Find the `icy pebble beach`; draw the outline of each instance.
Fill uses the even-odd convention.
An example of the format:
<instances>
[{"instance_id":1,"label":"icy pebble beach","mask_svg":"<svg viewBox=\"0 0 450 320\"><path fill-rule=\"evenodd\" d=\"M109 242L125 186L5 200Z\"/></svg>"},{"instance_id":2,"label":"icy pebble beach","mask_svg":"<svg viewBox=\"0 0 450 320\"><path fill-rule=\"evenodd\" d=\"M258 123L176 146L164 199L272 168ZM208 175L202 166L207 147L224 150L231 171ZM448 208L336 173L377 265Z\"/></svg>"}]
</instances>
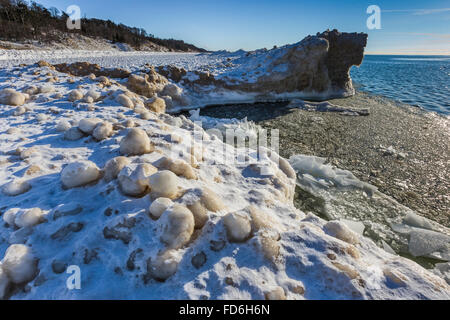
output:
<instances>
[{"instance_id":1,"label":"icy pebble beach","mask_svg":"<svg viewBox=\"0 0 450 320\"><path fill-rule=\"evenodd\" d=\"M361 226L357 221L317 214L314 201L308 206L295 205L299 189L325 201L336 199L333 188L356 193L353 211L373 201L391 202L376 187L360 180L349 171L329 165L319 158L297 153L287 160L268 148L235 148L205 129L242 128L247 133L257 130L257 126L248 122L204 117L197 111L187 116L166 114L166 101L160 98L149 99L129 90L124 79L90 76L79 77L56 71L50 66L33 64L42 58L35 55L15 60L2 51L0 80L0 298L7 299L387 299L449 299L449 229L402 207L395 231L379 233L386 246L364 234L365 225ZM209 55L156 54L142 58L153 65L178 64L191 71L206 65L217 65L215 58L226 59L225 55ZM104 55L95 58L106 67L124 67L133 73L143 67L134 54L123 53L117 58ZM401 256L386 242L388 238L396 243L410 247L411 254L441 259L433 270L427 270L417 263ZM71 290L67 285L67 268L74 266L81 270L81 289ZM89 60L72 57L66 62Z\"/></svg>"}]
</instances>

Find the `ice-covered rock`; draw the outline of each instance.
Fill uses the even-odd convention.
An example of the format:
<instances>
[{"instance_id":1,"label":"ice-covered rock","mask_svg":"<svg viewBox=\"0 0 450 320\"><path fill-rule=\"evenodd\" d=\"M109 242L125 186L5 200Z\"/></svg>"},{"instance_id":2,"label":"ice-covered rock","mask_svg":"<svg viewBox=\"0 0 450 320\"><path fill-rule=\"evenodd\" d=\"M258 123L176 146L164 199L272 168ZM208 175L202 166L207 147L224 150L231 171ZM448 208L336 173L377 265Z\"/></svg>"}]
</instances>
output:
<instances>
[{"instance_id":1,"label":"ice-covered rock","mask_svg":"<svg viewBox=\"0 0 450 320\"><path fill-rule=\"evenodd\" d=\"M156 199L151 203L149 210L149 213L152 218L156 220L160 218L160 217L167 209L173 205L172 199L166 198L161 197Z\"/></svg>"},{"instance_id":2,"label":"ice-covered rock","mask_svg":"<svg viewBox=\"0 0 450 320\"><path fill-rule=\"evenodd\" d=\"M27 181L23 179L16 179L7 183L2 187L2 191L5 195L10 196L16 196L24 193L30 190L31 186L28 181Z\"/></svg>"},{"instance_id":3,"label":"ice-covered rock","mask_svg":"<svg viewBox=\"0 0 450 320\"><path fill-rule=\"evenodd\" d=\"M351 244L355 244L359 243L359 238L358 234L350 229L345 223L338 221L331 221L326 224L325 223L324 229L326 233L334 237Z\"/></svg>"},{"instance_id":4,"label":"ice-covered rock","mask_svg":"<svg viewBox=\"0 0 450 320\"><path fill-rule=\"evenodd\" d=\"M178 190L178 183L179 185L178 177L172 172L167 170L163 170L156 173L151 176L149 180L149 184L151 189L151 192L154 198L163 197L169 198L173 199L177 194Z\"/></svg>"},{"instance_id":5,"label":"ice-covered rock","mask_svg":"<svg viewBox=\"0 0 450 320\"><path fill-rule=\"evenodd\" d=\"M116 99L117 102L121 105L127 108L132 109L134 108L134 104L130 98L127 95L123 94L119 94Z\"/></svg>"},{"instance_id":6,"label":"ice-covered rock","mask_svg":"<svg viewBox=\"0 0 450 320\"><path fill-rule=\"evenodd\" d=\"M176 250L167 250L160 253L155 257L150 260L148 266L148 273L155 279L159 281L165 281L177 272L177 269L181 259L181 257Z\"/></svg>"},{"instance_id":7,"label":"ice-covered rock","mask_svg":"<svg viewBox=\"0 0 450 320\"><path fill-rule=\"evenodd\" d=\"M37 261L30 247L20 244L13 244L7 249L4 257L2 261L2 268L7 275L11 282L18 284L25 283L31 280L35 277L37 270Z\"/></svg>"},{"instance_id":8,"label":"ice-covered rock","mask_svg":"<svg viewBox=\"0 0 450 320\"><path fill-rule=\"evenodd\" d=\"M153 97L155 98L150 99L145 102L145 106L152 111L156 113L165 113L166 107L165 100L161 98L157 97Z\"/></svg>"},{"instance_id":9,"label":"ice-covered rock","mask_svg":"<svg viewBox=\"0 0 450 320\"><path fill-rule=\"evenodd\" d=\"M134 163L126 166L121 170L118 176L118 180L122 191L125 195L134 196L141 196L146 192L149 187L149 180L150 176L157 172L157 168L148 163L134 164Z\"/></svg>"},{"instance_id":10,"label":"ice-covered rock","mask_svg":"<svg viewBox=\"0 0 450 320\"><path fill-rule=\"evenodd\" d=\"M109 122L105 121L98 124L95 128L92 134L92 135L96 140L100 141L105 139L109 137L113 134L113 125Z\"/></svg>"},{"instance_id":11,"label":"ice-covered rock","mask_svg":"<svg viewBox=\"0 0 450 320\"><path fill-rule=\"evenodd\" d=\"M162 224L163 228L161 237L161 241L170 249L178 249L184 246L190 239L193 233L195 224L193 215L191 211L184 206L179 204L176 204L166 210L162 215L160 220Z\"/></svg>"},{"instance_id":12,"label":"ice-covered rock","mask_svg":"<svg viewBox=\"0 0 450 320\"><path fill-rule=\"evenodd\" d=\"M233 212L235 213L230 213L225 216L223 220L227 232L228 240L231 242L241 242L245 241L250 237L251 231L251 226L250 219L244 213L238 212Z\"/></svg>"},{"instance_id":13,"label":"ice-covered rock","mask_svg":"<svg viewBox=\"0 0 450 320\"><path fill-rule=\"evenodd\" d=\"M39 208L24 209L12 208L6 212L3 218L6 223L11 226L15 226L19 228L29 228L34 226L42 222L45 215L43 211Z\"/></svg>"},{"instance_id":14,"label":"ice-covered rock","mask_svg":"<svg viewBox=\"0 0 450 320\"><path fill-rule=\"evenodd\" d=\"M117 178L118 175L122 169L126 166L131 163L131 160L126 157L120 156L112 159L107 162L105 166L105 172L104 177L107 182L111 181Z\"/></svg>"},{"instance_id":15,"label":"ice-covered rock","mask_svg":"<svg viewBox=\"0 0 450 320\"><path fill-rule=\"evenodd\" d=\"M72 126L68 120L64 119L63 119L59 121L56 126L56 130L60 132L64 132L70 129Z\"/></svg>"},{"instance_id":16,"label":"ice-covered rock","mask_svg":"<svg viewBox=\"0 0 450 320\"><path fill-rule=\"evenodd\" d=\"M79 127L72 127L65 131L64 134L64 139L70 141L75 141L81 139L83 136L84 138L84 133L77 128Z\"/></svg>"},{"instance_id":17,"label":"ice-covered rock","mask_svg":"<svg viewBox=\"0 0 450 320\"><path fill-rule=\"evenodd\" d=\"M9 286L10 281L6 273L3 269L1 262L0 265L0 300L2 300L4 298Z\"/></svg>"},{"instance_id":18,"label":"ice-covered rock","mask_svg":"<svg viewBox=\"0 0 450 320\"><path fill-rule=\"evenodd\" d=\"M96 164L90 161L79 161L68 164L62 171L61 174L61 179L62 183L65 188L73 188L83 186L87 184L91 183L99 179L100 175L100 171Z\"/></svg>"},{"instance_id":19,"label":"ice-covered rock","mask_svg":"<svg viewBox=\"0 0 450 320\"><path fill-rule=\"evenodd\" d=\"M73 89L75 90L70 91L68 95L68 100L72 102L79 100L81 100L83 97L83 92L77 89Z\"/></svg>"},{"instance_id":20,"label":"ice-covered rock","mask_svg":"<svg viewBox=\"0 0 450 320\"><path fill-rule=\"evenodd\" d=\"M79 130L87 134L92 134L97 125L98 125L103 122L101 119L95 118L87 118L81 120L78 125Z\"/></svg>"},{"instance_id":21,"label":"ice-covered rock","mask_svg":"<svg viewBox=\"0 0 450 320\"><path fill-rule=\"evenodd\" d=\"M128 131L126 136L121 140L120 145L120 150L121 154L126 155L140 155L152 152L154 148L147 134L144 130L137 128L133 128Z\"/></svg>"},{"instance_id":22,"label":"ice-covered rock","mask_svg":"<svg viewBox=\"0 0 450 320\"><path fill-rule=\"evenodd\" d=\"M26 99L25 95L19 92L18 92L11 88L5 88L7 89L0 90L0 104L3 104L15 106L20 106L24 104Z\"/></svg>"}]
</instances>

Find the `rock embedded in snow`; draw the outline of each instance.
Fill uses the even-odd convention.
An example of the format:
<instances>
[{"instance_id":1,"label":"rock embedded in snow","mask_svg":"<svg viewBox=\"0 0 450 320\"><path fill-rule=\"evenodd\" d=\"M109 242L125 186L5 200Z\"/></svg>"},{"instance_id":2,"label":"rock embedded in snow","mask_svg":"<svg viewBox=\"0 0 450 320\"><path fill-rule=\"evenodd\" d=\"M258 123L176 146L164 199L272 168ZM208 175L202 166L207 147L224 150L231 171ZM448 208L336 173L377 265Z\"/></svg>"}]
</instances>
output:
<instances>
[{"instance_id":1,"label":"rock embedded in snow","mask_svg":"<svg viewBox=\"0 0 450 320\"><path fill-rule=\"evenodd\" d=\"M101 119L95 118L87 118L80 120L80 121L78 125L78 129L87 134L92 134L97 125L98 125L103 122Z\"/></svg>"},{"instance_id":2,"label":"rock embedded in snow","mask_svg":"<svg viewBox=\"0 0 450 320\"><path fill-rule=\"evenodd\" d=\"M156 199L151 203L149 210L149 213L152 219L156 220L160 218L163 213L170 207L173 205L172 199L166 198L161 197Z\"/></svg>"},{"instance_id":3,"label":"rock embedded in snow","mask_svg":"<svg viewBox=\"0 0 450 320\"><path fill-rule=\"evenodd\" d=\"M26 180L20 179L16 179L11 181L3 186L2 191L5 195L10 196L16 196L24 193L30 190L31 189L31 185Z\"/></svg>"},{"instance_id":4,"label":"rock embedded in snow","mask_svg":"<svg viewBox=\"0 0 450 320\"><path fill-rule=\"evenodd\" d=\"M126 157L120 156L112 159L107 162L105 166L105 170L104 179L108 182L112 181L112 180L116 179L121 170L126 166L131 163L131 160Z\"/></svg>"},{"instance_id":5,"label":"rock embedded in snow","mask_svg":"<svg viewBox=\"0 0 450 320\"><path fill-rule=\"evenodd\" d=\"M358 234L353 231L342 222L338 221L330 221L324 225L324 231L328 234L343 241L347 242L351 244L358 244L359 242L359 238Z\"/></svg>"},{"instance_id":6,"label":"rock embedded in snow","mask_svg":"<svg viewBox=\"0 0 450 320\"><path fill-rule=\"evenodd\" d=\"M148 268L148 272L155 280L163 282L169 278L176 273L181 258L179 254L174 250L166 250L150 260L147 267Z\"/></svg>"},{"instance_id":7,"label":"rock embedded in snow","mask_svg":"<svg viewBox=\"0 0 450 320\"><path fill-rule=\"evenodd\" d=\"M173 249L179 249L183 247L190 240L193 233L195 224L193 215L191 211L184 206L179 204L175 204L164 212L161 218L161 222L163 226L163 231L161 236L161 240L168 248Z\"/></svg>"},{"instance_id":8,"label":"rock embedded in snow","mask_svg":"<svg viewBox=\"0 0 450 320\"><path fill-rule=\"evenodd\" d=\"M172 199L177 195L178 191L178 187L179 181L177 176L172 172L167 170L163 170L156 173L151 176L149 180L149 184L151 189L151 192L154 198L160 197L164 197Z\"/></svg>"},{"instance_id":9,"label":"rock embedded in snow","mask_svg":"<svg viewBox=\"0 0 450 320\"><path fill-rule=\"evenodd\" d=\"M68 99L69 101L74 102L82 99L84 95L83 95L82 91L78 90L79 89L75 89L69 92Z\"/></svg>"},{"instance_id":10,"label":"rock embedded in snow","mask_svg":"<svg viewBox=\"0 0 450 320\"><path fill-rule=\"evenodd\" d=\"M171 83L166 85L161 93L162 96L168 96L175 100L179 100L180 99L183 92L183 91L180 87L175 84L174 84Z\"/></svg>"},{"instance_id":11,"label":"rock embedded in snow","mask_svg":"<svg viewBox=\"0 0 450 320\"><path fill-rule=\"evenodd\" d=\"M81 139L83 136L84 138L84 133L81 131L76 127L71 127L71 128L64 132L64 139L70 141L75 141Z\"/></svg>"},{"instance_id":12,"label":"rock embedded in snow","mask_svg":"<svg viewBox=\"0 0 450 320\"><path fill-rule=\"evenodd\" d=\"M59 132L64 132L70 129L72 126L68 120L64 119L62 119L57 123L56 130Z\"/></svg>"},{"instance_id":13,"label":"rock embedded in snow","mask_svg":"<svg viewBox=\"0 0 450 320\"><path fill-rule=\"evenodd\" d=\"M165 113L166 109L166 107L165 100L161 98L157 97L155 97L145 102L145 106L152 111L156 113Z\"/></svg>"},{"instance_id":14,"label":"rock embedded in snow","mask_svg":"<svg viewBox=\"0 0 450 320\"><path fill-rule=\"evenodd\" d=\"M276 287L276 288L270 291L265 293L265 299L268 300L286 300L286 296L284 291L283 288L279 287Z\"/></svg>"},{"instance_id":15,"label":"rock embedded in snow","mask_svg":"<svg viewBox=\"0 0 450 320\"><path fill-rule=\"evenodd\" d=\"M110 122L106 122L106 121L98 124L95 128L92 134L92 135L96 140L100 141L105 139L109 137L113 134L113 126Z\"/></svg>"},{"instance_id":16,"label":"rock embedded in snow","mask_svg":"<svg viewBox=\"0 0 450 320\"><path fill-rule=\"evenodd\" d=\"M152 152L154 148L147 134L144 130L137 128L133 128L128 131L126 136L121 140L120 145L120 150L121 154L126 155L140 155Z\"/></svg>"},{"instance_id":17,"label":"rock embedded in snow","mask_svg":"<svg viewBox=\"0 0 450 320\"><path fill-rule=\"evenodd\" d=\"M117 96L116 101L123 106L127 108L132 109L134 108L134 104L130 98L126 95L125 94L121 94Z\"/></svg>"},{"instance_id":18,"label":"rock embedded in snow","mask_svg":"<svg viewBox=\"0 0 450 320\"><path fill-rule=\"evenodd\" d=\"M11 88L7 88L7 89L0 90L0 104L3 104L15 106L21 106L25 103L26 97L25 95L19 92L18 92Z\"/></svg>"},{"instance_id":19,"label":"rock embedded in snow","mask_svg":"<svg viewBox=\"0 0 450 320\"><path fill-rule=\"evenodd\" d=\"M0 265L0 300L4 299L5 296L7 292L9 285L10 282L8 277L6 273L3 269L1 262Z\"/></svg>"},{"instance_id":20,"label":"rock embedded in snow","mask_svg":"<svg viewBox=\"0 0 450 320\"><path fill-rule=\"evenodd\" d=\"M168 164L168 169L174 173L178 176L181 176L186 178L187 179L191 179L195 180L198 179L197 175L191 165L189 164L185 161L181 159L177 159L177 160L170 161L169 166Z\"/></svg>"},{"instance_id":21,"label":"rock embedded in snow","mask_svg":"<svg viewBox=\"0 0 450 320\"><path fill-rule=\"evenodd\" d=\"M138 197L143 195L148 190L149 186L149 177L158 171L156 168L150 164L146 163L142 163L140 164L130 164L124 167L120 172L118 176L118 179L121 190L125 195Z\"/></svg>"},{"instance_id":22,"label":"rock embedded in snow","mask_svg":"<svg viewBox=\"0 0 450 320\"><path fill-rule=\"evenodd\" d=\"M227 233L228 240L231 242L243 242L247 240L250 236L251 232L251 226L249 218L243 213L233 212L235 213L228 213L223 219L224 223Z\"/></svg>"},{"instance_id":23,"label":"rock embedded in snow","mask_svg":"<svg viewBox=\"0 0 450 320\"><path fill-rule=\"evenodd\" d=\"M30 209L23 209L16 213L14 219L14 223L17 227L22 228L29 228L34 226L43 222L44 218L44 212L39 208L32 208Z\"/></svg>"},{"instance_id":24,"label":"rock embedded in snow","mask_svg":"<svg viewBox=\"0 0 450 320\"><path fill-rule=\"evenodd\" d=\"M90 161L79 161L68 164L62 171L61 174L61 180L64 187L68 189L83 186L93 182L99 179L100 175L100 171L96 164Z\"/></svg>"},{"instance_id":25,"label":"rock embedded in snow","mask_svg":"<svg viewBox=\"0 0 450 320\"><path fill-rule=\"evenodd\" d=\"M4 257L2 261L2 267L4 271L8 276L12 283L19 284L28 282L34 278L37 272L37 261L32 252L32 250L30 247L20 244L13 244L7 249Z\"/></svg>"}]
</instances>

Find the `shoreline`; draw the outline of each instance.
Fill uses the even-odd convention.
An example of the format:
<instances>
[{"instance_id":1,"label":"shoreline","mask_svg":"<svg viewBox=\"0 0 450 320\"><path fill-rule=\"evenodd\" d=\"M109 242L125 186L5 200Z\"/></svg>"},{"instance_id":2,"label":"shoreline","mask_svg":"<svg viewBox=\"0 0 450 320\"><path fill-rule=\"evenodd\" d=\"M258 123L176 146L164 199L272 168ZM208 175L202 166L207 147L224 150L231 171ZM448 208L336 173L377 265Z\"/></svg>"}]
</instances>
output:
<instances>
[{"instance_id":1,"label":"shoreline","mask_svg":"<svg viewBox=\"0 0 450 320\"><path fill-rule=\"evenodd\" d=\"M426 217L448 227L450 226L450 210L449 187L444 178L450 175L448 165L449 161L450 139L448 116L408 105L383 96L358 90L355 96L341 99L329 99L331 103L346 107L370 107L370 115L365 117L345 116L329 112L314 112L289 108L287 103L260 103L252 105L220 106L211 106L200 110L201 115L219 118L236 118L240 119L245 117L266 129L280 129L280 153L285 159L295 154L313 155L326 158L332 165L351 171L360 180L374 185L383 193L393 198L400 203Z\"/></svg>"}]
</instances>

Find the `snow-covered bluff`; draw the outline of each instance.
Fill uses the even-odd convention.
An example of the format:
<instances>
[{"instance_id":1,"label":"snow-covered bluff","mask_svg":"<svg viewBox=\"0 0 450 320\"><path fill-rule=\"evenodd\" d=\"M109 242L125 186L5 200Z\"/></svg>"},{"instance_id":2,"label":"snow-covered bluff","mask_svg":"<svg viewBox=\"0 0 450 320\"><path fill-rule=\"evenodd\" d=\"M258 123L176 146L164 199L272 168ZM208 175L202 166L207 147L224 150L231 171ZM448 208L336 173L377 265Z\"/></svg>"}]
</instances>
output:
<instances>
[{"instance_id":1,"label":"snow-covered bluff","mask_svg":"<svg viewBox=\"0 0 450 320\"><path fill-rule=\"evenodd\" d=\"M4 70L1 74L2 86L15 90L2 91L0 110L0 207L2 222L0 226L0 296L9 299L240 299L246 298L259 299L450 299L449 286L445 281L410 260L385 252L370 240L350 230L345 224L335 221L327 222L313 215L305 215L292 204L296 176L287 161L264 153L258 157L255 150L233 148L184 117L174 117L161 112L162 101L130 92L127 80L114 80L103 77L73 77L46 66L33 65ZM81 271L81 290L68 290L66 267L78 265Z\"/></svg>"}]
</instances>

